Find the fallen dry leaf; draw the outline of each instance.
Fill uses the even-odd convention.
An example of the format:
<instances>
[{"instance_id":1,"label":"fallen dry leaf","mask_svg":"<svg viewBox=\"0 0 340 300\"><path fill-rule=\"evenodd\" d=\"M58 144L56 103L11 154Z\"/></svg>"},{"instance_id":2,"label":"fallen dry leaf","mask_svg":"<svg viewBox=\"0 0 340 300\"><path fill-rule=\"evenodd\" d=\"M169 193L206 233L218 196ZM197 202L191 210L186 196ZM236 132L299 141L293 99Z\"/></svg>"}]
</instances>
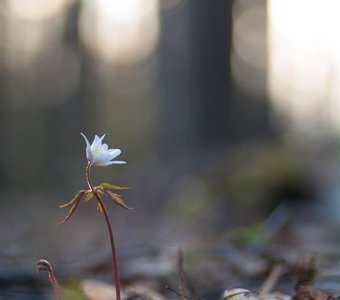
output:
<instances>
[{"instance_id":1,"label":"fallen dry leaf","mask_svg":"<svg viewBox=\"0 0 340 300\"><path fill-rule=\"evenodd\" d=\"M115 288L111 285L101 282L93 280L85 280L81 282L80 286L83 292L89 299L90 300L116 300L116 293ZM127 299L126 294L122 292L121 295L121 299Z\"/></svg>"},{"instance_id":2,"label":"fallen dry leaf","mask_svg":"<svg viewBox=\"0 0 340 300\"><path fill-rule=\"evenodd\" d=\"M93 280L84 280L80 285L82 290L87 297L91 300L116 300L116 293L115 289L112 285L97 281ZM131 299L154 300L164 300L163 296L155 291L145 286L139 285L131 285L123 289L125 290L121 294L121 300Z\"/></svg>"},{"instance_id":3,"label":"fallen dry leaf","mask_svg":"<svg viewBox=\"0 0 340 300\"><path fill-rule=\"evenodd\" d=\"M279 293L261 294L256 293L256 292L241 288L236 288L234 289L228 290L228 289L223 292L221 299L224 300L290 300L291 298L290 296L283 294Z\"/></svg>"},{"instance_id":4,"label":"fallen dry leaf","mask_svg":"<svg viewBox=\"0 0 340 300\"><path fill-rule=\"evenodd\" d=\"M126 293L130 299L133 298L149 300L163 300L165 299L164 296L163 296L155 291L145 286L141 285L134 285L136 284L129 286L124 289ZM134 296L139 296L137 297L132 297Z\"/></svg>"},{"instance_id":5,"label":"fallen dry leaf","mask_svg":"<svg viewBox=\"0 0 340 300\"><path fill-rule=\"evenodd\" d=\"M297 292L292 298L292 300L327 300L330 296L322 292L316 288L312 286L307 286L299 285L297 288Z\"/></svg>"}]
</instances>

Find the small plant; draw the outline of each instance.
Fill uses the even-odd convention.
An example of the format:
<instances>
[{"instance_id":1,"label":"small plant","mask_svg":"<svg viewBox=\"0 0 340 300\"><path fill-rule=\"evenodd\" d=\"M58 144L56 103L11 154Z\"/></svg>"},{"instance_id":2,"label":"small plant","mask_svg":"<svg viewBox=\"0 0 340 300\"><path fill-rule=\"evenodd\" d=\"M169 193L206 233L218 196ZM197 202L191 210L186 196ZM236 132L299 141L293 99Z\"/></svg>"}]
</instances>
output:
<instances>
[{"instance_id":1,"label":"small plant","mask_svg":"<svg viewBox=\"0 0 340 300\"><path fill-rule=\"evenodd\" d=\"M107 144L102 144L105 134L101 137L96 135L91 145L85 135L81 133L86 143L86 155L87 159L86 172L86 177L88 188L87 190L80 190L73 199L69 202L60 206L60 208L71 208L65 218L58 224L64 223L72 216L82 199L86 202L90 201L92 198L96 198L98 205L98 209L104 216L108 230L111 246L114 271L114 282L116 293L116 300L120 300L120 284L118 263L112 226L105 207L102 197L105 196L114 200L119 205L126 209L133 209L126 205L119 195L113 192L115 190L126 190L130 188L113 185L109 183L102 183L98 186L94 186L91 179L91 166L106 166L114 164L125 164L125 161L113 160L122 153L120 149L109 149Z\"/></svg>"},{"instance_id":2,"label":"small plant","mask_svg":"<svg viewBox=\"0 0 340 300\"><path fill-rule=\"evenodd\" d=\"M59 285L57 280L55 276L51 265L48 261L44 259L41 259L36 262L36 270L37 272L42 271L47 271L48 273L48 278L53 288L57 299L60 300L62 299L62 293Z\"/></svg>"}]
</instances>

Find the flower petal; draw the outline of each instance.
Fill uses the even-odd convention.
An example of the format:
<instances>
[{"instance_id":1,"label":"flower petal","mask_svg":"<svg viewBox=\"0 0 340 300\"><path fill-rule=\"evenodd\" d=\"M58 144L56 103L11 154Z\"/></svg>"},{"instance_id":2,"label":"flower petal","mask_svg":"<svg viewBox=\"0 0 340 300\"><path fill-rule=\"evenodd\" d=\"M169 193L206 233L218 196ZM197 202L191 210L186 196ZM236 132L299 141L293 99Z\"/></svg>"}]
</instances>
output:
<instances>
[{"instance_id":1,"label":"flower petal","mask_svg":"<svg viewBox=\"0 0 340 300\"><path fill-rule=\"evenodd\" d=\"M97 166L107 166L113 164L113 162L112 162L102 161L104 162L98 162L94 164Z\"/></svg>"},{"instance_id":2,"label":"flower petal","mask_svg":"<svg viewBox=\"0 0 340 300\"><path fill-rule=\"evenodd\" d=\"M102 140L101 139L98 135L95 135L95 137L91 145L92 150L93 148L98 146L99 145L100 145Z\"/></svg>"},{"instance_id":3,"label":"flower petal","mask_svg":"<svg viewBox=\"0 0 340 300\"><path fill-rule=\"evenodd\" d=\"M128 162L122 161L112 161L113 164L125 164Z\"/></svg>"},{"instance_id":4,"label":"flower petal","mask_svg":"<svg viewBox=\"0 0 340 300\"><path fill-rule=\"evenodd\" d=\"M86 143L86 153L87 159L91 162L93 162L93 156L90 143L89 142L85 135L82 133L80 133L83 137Z\"/></svg>"},{"instance_id":5,"label":"flower petal","mask_svg":"<svg viewBox=\"0 0 340 300\"><path fill-rule=\"evenodd\" d=\"M119 149L110 149L109 148L108 153L111 158L111 160L115 158L116 157L121 154L121 150Z\"/></svg>"}]
</instances>

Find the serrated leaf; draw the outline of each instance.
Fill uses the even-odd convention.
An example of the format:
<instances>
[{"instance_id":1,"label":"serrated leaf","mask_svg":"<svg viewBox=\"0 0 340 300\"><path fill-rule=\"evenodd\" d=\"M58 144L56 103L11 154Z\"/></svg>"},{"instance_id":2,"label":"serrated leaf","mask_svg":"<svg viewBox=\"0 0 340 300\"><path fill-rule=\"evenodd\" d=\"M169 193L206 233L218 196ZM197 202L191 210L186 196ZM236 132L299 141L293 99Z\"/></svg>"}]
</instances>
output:
<instances>
[{"instance_id":1,"label":"serrated leaf","mask_svg":"<svg viewBox=\"0 0 340 300\"><path fill-rule=\"evenodd\" d=\"M107 194L119 205L126 209L130 209L128 210L134 209L129 207L128 207L120 197L120 196L116 194L109 190L106 190Z\"/></svg>"},{"instance_id":2,"label":"serrated leaf","mask_svg":"<svg viewBox=\"0 0 340 300\"><path fill-rule=\"evenodd\" d=\"M84 201L86 203L90 201L94 196L94 193L92 192L88 192L90 193L87 193L85 198Z\"/></svg>"},{"instance_id":3,"label":"serrated leaf","mask_svg":"<svg viewBox=\"0 0 340 300\"><path fill-rule=\"evenodd\" d=\"M84 190L80 190L72 200L65 204L59 206L59 208L66 208L72 206L75 202L80 201L83 196L84 196L85 192Z\"/></svg>"},{"instance_id":4,"label":"serrated leaf","mask_svg":"<svg viewBox=\"0 0 340 300\"><path fill-rule=\"evenodd\" d=\"M130 189L130 187L126 187L113 185L109 183L101 183L101 186L106 190L126 190Z\"/></svg>"},{"instance_id":5,"label":"serrated leaf","mask_svg":"<svg viewBox=\"0 0 340 300\"><path fill-rule=\"evenodd\" d=\"M66 216L61 222L57 223L59 225L64 223L72 216L76 209L85 192L86 191L80 191L73 200L74 200L71 208ZM68 206L63 206L66 207Z\"/></svg>"}]
</instances>

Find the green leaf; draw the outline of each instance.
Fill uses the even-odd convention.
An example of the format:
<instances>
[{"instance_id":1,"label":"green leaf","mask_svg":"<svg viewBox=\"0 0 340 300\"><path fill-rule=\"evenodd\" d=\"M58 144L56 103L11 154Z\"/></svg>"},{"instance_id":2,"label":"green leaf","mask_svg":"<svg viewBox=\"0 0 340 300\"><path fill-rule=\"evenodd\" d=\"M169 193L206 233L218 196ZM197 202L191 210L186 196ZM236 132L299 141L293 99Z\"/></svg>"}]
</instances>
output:
<instances>
[{"instance_id":1,"label":"green leaf","mask_svg":"<svg viewBox=\"0 0 340 300\"><path fill-rule=\"evenodd\" d=\"M65 204L59 206L59 208L66 208L72 206L75 202L80 201L83 196L84 196L85 192L84 190L80 190L77 194L72 200Z\"/></svg>"},{"instance_id":2,"label":"green leaf","mask_svg":"<svg viewBox=\"0 0 340 300\"><path fill-rule=\"evenodd\" d=\"M106 193L119 205L126 209L130 209L128 210L134 209L129 207L128 207L120 197L120 196L116 194L109 190L106 190Z\"/></svg>"},{"instance_id":3,"label":"green leaf","mask_svg":"<svg viewBox=\"0 0 340 300\"><path fill-rule=\"evenodd\" d=\"M130 189L130 187L126 187L113 185L109 183L101 183L101 186L106 190L126 190Z\"/></svg>"},{"instance_id":4,"label":"green leaf","mask_svg":"<svg viewBox=\"0 0 340 300\"><path fill-rule=\"evenodd\" d=\"M65 223L73 214L75 211L80 201L84 195L85 194L85 190L84 192L83 190L79 192L74 199L73 199L68 203L62 206L63 207L68 207L72 205L72 206L65 218L60 222L56 224L59 225ZM72 204L69 203L73 202L72 203Z\"/></svg>"}]
</instances>

